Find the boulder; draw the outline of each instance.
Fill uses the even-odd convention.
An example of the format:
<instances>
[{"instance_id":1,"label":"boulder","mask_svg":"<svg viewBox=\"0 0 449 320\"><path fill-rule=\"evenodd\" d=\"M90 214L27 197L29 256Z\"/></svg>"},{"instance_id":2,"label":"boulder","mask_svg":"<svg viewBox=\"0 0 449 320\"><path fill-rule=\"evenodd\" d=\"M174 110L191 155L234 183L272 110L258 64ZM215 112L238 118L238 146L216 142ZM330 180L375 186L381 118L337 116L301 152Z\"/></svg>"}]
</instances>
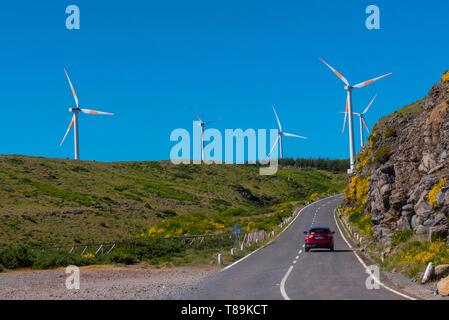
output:
<instances>
[{"instance_id":1,"label":"boulder","mask_svg":"<svg viewBox=\"0 0 449 320\"><path fill-rule=\"evenodd\" d=\"M447 206L449 206L449 192L445 192L444 197L444 204Z\"/></svg>"},{"instance_id":2,"label":"boulder","mask_svg":"<svg viewBox=\"0 0 449 320\"><path fill-rule=\"evenodd\" d=\"M424 235L428 234L428 228L422 225L418 225L415 229L415 234L418 235Z\"/></svg>"},{"instance_id":3,"label":"boulder","mask_svg":"<svg viewBox=\"0 0 449 320\"><path fill-rule=\"evenodd\" d=\"M445 194L441 192L440 191L437 195L437 203L439 207L440 207L444 206L445 202Z\"/></svg>"},{"instance_id":4,"label":"boulder","mask_svg":"<svg viewBox=\"0 0 449 320\"><path fill-rule=\"evenodd\" d=\"M392 208L399 211L406 201L406 197L405 192L404 192L401 190L396 190L392 192L390 198L390 204Z\"/></svg>"},{"instance_id":5,"label":"boulder","mask_svg":"<svg viewBox=\"0 0 449 320\"><path fill-rule=\"evenodd\" d=\"M445 214L440 212L441 213L436 214L434 218L434 222L433 224L434 226L443 224L447 224L447 219Z\"/></svg>"},{"instance_id":6,"label":"boulder","mask_svg":"<svg viewBox=\"0 0 449 320\"><path fill-rule=\"evenodd\" d=\"M414 211L415 211L417 215L424 216L431 212L432 208L430 204L426 201L427 191L424 191L421 195L418 201L414 207Z\"/></svg>"},{"instance_id":7,"label":"boulder","mask_svg":"<svg viewBox=\"0 0 449 320\"><path fill-rule=\"evenodd\" d=\"M439 226L434 226L430 228L430 237L434 236L438 238L442 238L443 239L447 237L448 233L448 229L447 225L437 225Z\"/></svg>"},{"instance_id":8,"label":"boulder","mask_svg":"<svg viewBox=\"0 0 449 320\"><path fill-rule=\"evenodd\" d=\"M380 193L382 196L386 195L390 193L392 189L392 185L390 184L387 184L383 185L380 189Z\"/></svg>"},{"instance_id":9,"label":"boulder","mask_svg":"<svg viewBox=\"0 0 449 320\"><path fill-rule=\"evenodd\" d=\"M434 220L432 217L424 221L423 225L427 227L429 227L433 225L434 224Z\"/></svg>"},{"instance_id":10,"label":"boulder","mask_svg":"<svg viewBox=\"0 0 449 320\"><path fill-rule=\"evenodd\" d=\"M395 174L394 165L390 164L383 164L379 169L379 171L389 176L395 176Z\"/></svg>"},{"instance_id":11,"label":"boulder","mask_svg":"<svg viewBox=\"0 0 449 320\"><path fill-rule=\"evenodd\" d=\"M437 284L438 293L442 296L449 296L449 277L444 277L446 278L441 279Z\"/></svg>"},{"instance_id":12,"label":"boulder","mask_svg":"<svg viewBox=\"0 0 449 320\"><path fill-rule=\"evenodd\" d=\"M417 215L414 215L411 220L411 224L413 229L415 229L424 222L422 217Z\"/></svg>"},{"instance_id":13,"label":"boulder","mask_svg":"<svg viewBox=\"0 0 449 320\"><path fill-rule=\"evenodd\" d=\"M438 280L445 277L449 276L449 264L442 264L444 265L439 265L435 267L434 272L434 278Z\"/></svg>"}]
</instances>

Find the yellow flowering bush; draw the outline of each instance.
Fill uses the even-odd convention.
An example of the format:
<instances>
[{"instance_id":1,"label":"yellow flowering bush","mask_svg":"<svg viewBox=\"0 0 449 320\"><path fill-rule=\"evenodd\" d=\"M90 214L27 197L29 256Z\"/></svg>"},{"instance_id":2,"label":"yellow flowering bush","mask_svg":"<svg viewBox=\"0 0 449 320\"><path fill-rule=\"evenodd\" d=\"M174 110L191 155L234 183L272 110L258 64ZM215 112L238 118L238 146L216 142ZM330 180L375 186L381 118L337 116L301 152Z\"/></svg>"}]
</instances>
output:
<instances>
[{"instance_id":1,"label":"yellow flowering bush","mask_svg":"<svg viewBox=\"0 0 449 320\"><path fill-rule=\"evenodd\" d=\"M318 200L319 196L319 194L315 192L316 193L312 193L308 198L308 200L313 202L314 201Z\"/></svg>"},{"instance_id":2,"label":"yellow flowering bush","mask_svg":"<svg viewBox=\"0 0 449 320\"><path fill-rule=\"evenodd\" d=\"M438 183L437 182L429 192L427 196L427 197L428 202L433 206L431 207L436 208L438 205L437 197L440 192L441 192L443 187L446 185L447 181L447 179L445 178L441 178Z\"/></svg>"},{"instance_id":3,"label":"yellow flowering bush","mask_svg":"<svg viewBox=\"0 0 449 320\"><path fill-rule=\"evenodd\" d=\"M87 252L87 253L81 255L82 258L85 259L94 259L95 257L96 256L92 253Z\"/></svg>"},{"instance_id":4,"label":"yellow flowering bush","mask_svg":"<svg viewBox=\"0 0 449 320\"><path fill-rule=\"evenodd\" d=\"M365 178L358 176L353 176L349 184L345 190L345 199L360 202L365 205L366 201L369 187L369 182L367 178Z\"/></svg>"},{"instance_id":5,"label":"yellow flowering bush","mask_svg":"<svg viewBox=\"0 0 449 320\"><path fill-rule=\"evenodd\" d=\"M426 264L430 262L433 262L437 264L445 263L449 262L449 249L443 241L437 241L433 242L426 246L427 245L416 246L416 248L403 252L401 256L401 262L413 263Z\"/></svg>"},{"instance_id":6,"label":"yellow flowering bush","mask_svg":"<svg viewBox=\"0 0 449 320\"><path fill-rule=\"evenodd\" d=\"M449 71L445 71L447 72L442 76L442 82L445 83L449 83Z\"/></svg>"},{"instance_id":7,"label":"yellow flowering bush","mask_svg":"<svg viewBox=\"0 0 449 320\"><path fill-rule=\"evenodd\" d=\"M216 233L223 231L225 227L225 225L215 217L210 217L202 215L186 215L182 216L178 216L166 219L150 227L144 235L145 236L161 236L166 237L181 236L186 234L193 235Z\"/></svg>"},{"instance_id":8,"label":"yellow flowering bush","mask_svg":"<svg viewBox=\"0 0 449 320\"><path fill-rule=\"evenodd\" d=\"M369 142L370 146L365 148L358 156L357 161L356 167L357 171L359 171L363 169L369 162L372 152L371 142Z\"/></svg>"}]
</instances>

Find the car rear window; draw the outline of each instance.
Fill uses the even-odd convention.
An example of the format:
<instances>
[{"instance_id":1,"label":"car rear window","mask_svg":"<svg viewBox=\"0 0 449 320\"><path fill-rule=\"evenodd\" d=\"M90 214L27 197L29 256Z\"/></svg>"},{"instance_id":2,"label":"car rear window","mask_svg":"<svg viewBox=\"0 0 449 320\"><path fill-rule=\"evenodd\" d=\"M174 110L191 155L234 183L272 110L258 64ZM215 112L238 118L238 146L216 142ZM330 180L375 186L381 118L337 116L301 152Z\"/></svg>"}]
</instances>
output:
<instances>
[{"instance_id":1,"label":"car rear window","mask_svg":"<svg viewBox=\"0 0 449 320\"><path fill-rule=\"evenodd\" d=\"M321 234L325 234L330 232L331 231L327 228L313 228L308 232L312 233Z\"/></svg>"}]
</instances>

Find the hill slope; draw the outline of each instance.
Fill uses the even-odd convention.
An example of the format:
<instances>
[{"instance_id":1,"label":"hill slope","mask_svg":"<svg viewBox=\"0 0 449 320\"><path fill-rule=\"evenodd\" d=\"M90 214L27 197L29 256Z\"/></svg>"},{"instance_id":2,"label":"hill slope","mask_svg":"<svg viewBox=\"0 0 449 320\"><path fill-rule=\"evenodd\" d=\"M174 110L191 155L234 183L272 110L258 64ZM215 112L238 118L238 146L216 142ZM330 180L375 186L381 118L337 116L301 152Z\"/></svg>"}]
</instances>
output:
<instances>
[{"instance_id":1,"label":"hill slope","mask_svg":"<svg viewBox=\"0 0 449 320\"><path fill-rule=\"evenodd\" d=\"M358 228L373 239L377 247L376 252L384 251L382 256L391 257L385 260L385 264L389 263L404 270L410 275L416 275L429 261L435 264L449 263L448 236L449 191L447 178L449 173L449 72L443 76L440 83L432 87L427 97L403 108L380 120L374 129L368 143L358 156L357 173L351 180L346 190L346 213Z\"/></svg>"},{"instance_id":2,"label":"hill slope","mask_svg":"<svg viewBox=\"0 0 449 320\"><path fill-rule=\"evenodd\" d=\"M98 243L131 239L153 227L149 232L161 235L177 235L187 233L207 233L231 229L232 223L239 222L248 229L264 229L276 224L282 216L290 215L293 207L308 199L313 193L328 194L339 192L343 189L344 181L342 175L313 169L282 168L275 176L260 176L256 166L210 165L174 165L168 162L130 162L114 163L78 162L69 160L37 158L20 156L0 156L0 245L23 244L44 245L94 242Z\"/></svg>"}]
</instances>

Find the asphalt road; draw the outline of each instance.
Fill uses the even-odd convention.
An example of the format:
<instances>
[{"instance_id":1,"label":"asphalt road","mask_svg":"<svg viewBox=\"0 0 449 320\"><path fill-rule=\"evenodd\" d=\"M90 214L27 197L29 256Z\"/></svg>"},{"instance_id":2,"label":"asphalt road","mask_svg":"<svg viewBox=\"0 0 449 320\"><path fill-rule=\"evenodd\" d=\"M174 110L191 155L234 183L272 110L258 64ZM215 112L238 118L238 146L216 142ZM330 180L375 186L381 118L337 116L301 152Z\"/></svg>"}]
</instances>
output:
<instances>
[{"instance_id":1,"label":"asphalt road","mask_svg":"<svg viewBox=\"0 0 449 320\"><path fill-rule=\"evenodd\" d=\"M354 254L352 250L344 240L337 227L333 215L333 211L340 202L342 197L338 196L319 201L310 205L301 212L287 230L278 237L275 241L232 266L216 274L204 281L183 298L195 300L231 300L235 299L250 300L265 300L288 299L297 300L320 299L357 299L382 300L403 299L405 298L381 286L380 289L367 289L366 282L368 275L365 268ZM305 252L304 248L303 231L307 230L311 225L329 226L335 233L335 251L320 250Z\"/></svg>"}]
</instances>

